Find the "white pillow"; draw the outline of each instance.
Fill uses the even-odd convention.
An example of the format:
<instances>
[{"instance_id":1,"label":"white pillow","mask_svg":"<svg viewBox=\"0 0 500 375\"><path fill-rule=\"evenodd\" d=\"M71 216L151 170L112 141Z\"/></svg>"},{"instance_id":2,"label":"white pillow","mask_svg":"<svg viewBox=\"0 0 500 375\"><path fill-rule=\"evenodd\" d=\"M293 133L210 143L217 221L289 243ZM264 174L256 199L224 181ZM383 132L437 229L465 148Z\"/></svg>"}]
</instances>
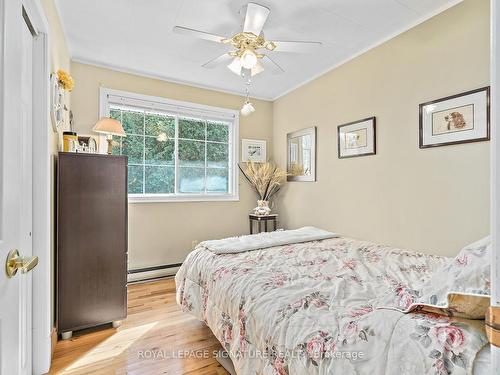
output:
<instances>
[{"instance_id":1,"label":"white pillow","mask_svg":"<svg viewBox=\"0 0 500 375\"><path fill-rule=\"evenodd\" d=\"M488 236L463 248L458 255L454 258L452 262L438 270L423 288L423 294L429 298L429 303L436 304L443 300L447 292L459 292L464 294L481 295L490 295L490 279L491 257L491 241L489 236Z\"/></svg>"}]
</instances>

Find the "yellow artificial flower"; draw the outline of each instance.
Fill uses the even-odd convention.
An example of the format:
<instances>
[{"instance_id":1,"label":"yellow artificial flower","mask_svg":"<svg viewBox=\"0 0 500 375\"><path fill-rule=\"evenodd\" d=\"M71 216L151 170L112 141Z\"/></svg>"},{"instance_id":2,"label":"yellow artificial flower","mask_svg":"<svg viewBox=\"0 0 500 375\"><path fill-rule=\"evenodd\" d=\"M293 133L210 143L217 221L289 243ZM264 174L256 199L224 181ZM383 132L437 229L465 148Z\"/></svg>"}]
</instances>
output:
<instances>
[{"instance_id":1,"label":"yellow artificial flower","mask_svg":"<svg viewBox=\"0 0 500 375\"><path fill-rule=\"evenodd\" d=\"M64 90L71 92L74 87L74 81L72 77L65 71L61 69L60 68L57 72L58 80Z\"/></svg>"}]
</instances>

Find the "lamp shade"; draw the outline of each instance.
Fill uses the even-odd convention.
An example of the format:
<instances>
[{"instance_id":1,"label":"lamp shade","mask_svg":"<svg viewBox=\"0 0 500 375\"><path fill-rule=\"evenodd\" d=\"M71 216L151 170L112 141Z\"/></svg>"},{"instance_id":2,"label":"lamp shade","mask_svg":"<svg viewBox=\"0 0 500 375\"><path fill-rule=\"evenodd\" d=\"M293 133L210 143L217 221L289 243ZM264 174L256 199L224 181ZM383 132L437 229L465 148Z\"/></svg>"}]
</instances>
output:
<instances>
[{"instance_id":1,"label":"lamp shade","mask_svg":"<svg viewBox=\"0 0 500 375\"><path fill-rule=\"evenodd\" d=\"M120 136L127 136L120 122L114 119L103 117L94 125L93 130L94 132L113 135Z\"/></svg>"}]
</instances>

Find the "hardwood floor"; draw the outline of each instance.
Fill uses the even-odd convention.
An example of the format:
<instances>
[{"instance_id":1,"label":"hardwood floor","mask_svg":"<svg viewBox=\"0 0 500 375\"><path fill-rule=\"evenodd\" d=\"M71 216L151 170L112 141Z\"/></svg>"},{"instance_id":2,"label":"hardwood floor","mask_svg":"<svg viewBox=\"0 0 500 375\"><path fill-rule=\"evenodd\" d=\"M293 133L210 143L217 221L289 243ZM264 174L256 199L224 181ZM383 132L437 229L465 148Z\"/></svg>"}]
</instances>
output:
<instances>
[{"instance_id":1,"label":"hardwood floor","mask_svg":"<svg viewBox=\"0 0 500 375\"><path fill-rule=\"evenodd\" d=\"M206 325L180 310L175 301L175 283L173 279L130 285L128 297L128 317L118 329L110 328L95 330L89 333L74 336L72 339L58 342L54 354L50 374L149 374L153 375L164 374L228 375L211 354L222 347ZM198 358L181 358L195 351Z\"/></svg>"}]
</instances>

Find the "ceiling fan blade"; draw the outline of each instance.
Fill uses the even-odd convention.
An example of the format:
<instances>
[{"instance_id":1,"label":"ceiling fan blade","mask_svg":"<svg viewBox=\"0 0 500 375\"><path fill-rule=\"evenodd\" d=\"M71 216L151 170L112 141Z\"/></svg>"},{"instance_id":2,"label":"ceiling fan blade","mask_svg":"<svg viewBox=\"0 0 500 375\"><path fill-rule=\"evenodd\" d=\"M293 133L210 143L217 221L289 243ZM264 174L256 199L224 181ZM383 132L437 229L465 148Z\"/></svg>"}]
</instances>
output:
<instances>
[{"instance_id":1,"label":"ceiling fan blade","mask_svg":"<svg viewBox=\"0 0 500 375\"><path fill-rule=\"evenodd\" d=\"M313 41L273 41L277 48L273 51L280 52L300 52L304 53L316 51L322 44L321 42Z\"/></svg>"},{"instance_id":2,"label":"ceiling fan blade","mask_svg":"<svg viewBox=\"0 0 500 375\"><path fill-rule=\"evenodd\" d=\"M189 28L180 26L176 26L172 29L175 33L184 35L203 39L207 40L221 43L222 41L226 39L226 38L221 36L209 33L202 31Z\"/></svg>"},{"instance_id":3,"label":"ceiling fan blade","mask_svg":"<svg viewBox=\"0 0 500 375\"><path fill-rule=\"evenodd\" d=\"M227 54L223 54L223 55L217 57L209 61L202 65L202 67L212 69L210 68L214 68L219 65L229 63L233 58Z\"/></svg>"},{"instance_id":4,"label":"ceiling fan blade","mask_svg":"<svg viewBox=\"0 0 500 375\"><path fill-rule=\"evenodd\" d=\"M251 2L248 3L246 13L243 30L245 32L250 32L258 36L260 35L264 25L267 19L270 12L269 8Z\"/></svg>"},{"instance_id":5,"label":"ceiling fan blade","mask_svg":"<svg viewBox=\"0 0 500 375\"><path fill-rule=\"evenodd\" d=\"M268 56L266 55L262 58L262 62L263 62L265 67L269 69L272 74L280 74L285 72L285 70L277 63L272 59Z\"/></svg>"}]
</instances>

